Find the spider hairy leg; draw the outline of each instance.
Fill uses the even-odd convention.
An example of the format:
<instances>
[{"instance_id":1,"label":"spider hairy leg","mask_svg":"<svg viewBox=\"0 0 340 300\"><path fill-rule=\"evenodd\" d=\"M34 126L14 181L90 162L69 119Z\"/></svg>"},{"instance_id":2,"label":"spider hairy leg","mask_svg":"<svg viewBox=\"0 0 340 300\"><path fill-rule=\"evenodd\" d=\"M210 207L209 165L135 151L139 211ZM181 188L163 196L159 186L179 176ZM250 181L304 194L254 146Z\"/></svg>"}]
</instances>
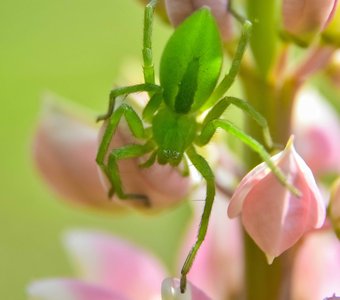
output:
<instances>
[{"instance_id":1,"label":"spider hairy leg","mask_svg":"<svg viewBox=\"0 0 340 300\"><path fill-rule=\"evenodd\" d=\"M215 195L215 182L214 175L208 163L202 156L197 153L195 149L192 146L187 149L186 153L189 159L198 171L206 181L206 195L205 204L198 232L197 239L194 245L191 249L188 255L182 268L181 273L180 288L182 293L185 293L187 281L186 277L189 272L191 268L197 253L206 235L210 216Z\"/></svg>"}]
</instances>

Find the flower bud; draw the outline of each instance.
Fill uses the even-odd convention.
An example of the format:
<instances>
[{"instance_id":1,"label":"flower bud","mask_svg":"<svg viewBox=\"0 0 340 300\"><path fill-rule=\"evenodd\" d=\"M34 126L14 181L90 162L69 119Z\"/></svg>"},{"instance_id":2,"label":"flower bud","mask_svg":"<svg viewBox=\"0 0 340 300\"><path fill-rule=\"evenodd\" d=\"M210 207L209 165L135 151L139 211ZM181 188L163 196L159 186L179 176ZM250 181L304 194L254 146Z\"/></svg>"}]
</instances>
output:
<instances>
[{"instance_id":1,"label":"flower bud","mask_svg":"<svg viewBox=\"0 0 340 300\"><path fill-rule=\"evenodd\" d=\"M339 238L340 238L340 177L339 177L332 186L330 200L328 211L332 224Z\"/></svg>"},{"instance_id":2,"label":"flower bud","mask_svg":"<svg viewBox=\"0 0 340 300\"><path fill-rule=\"evenodd\" d=\"M295 150L291 138L285 149L281 152L272 158L273 163L282 170L289 182L299 190L301 194L299 197L289 192L287 188L281 184L265 163L260 164L245 176L240 183L231 199L228 209L228 215L232 218L241 214L243 224L247 232L254 240L257 245L265 252L268 262L272 263L273 259L295 244L304 234L312 229L321 227L325 219L325 206L323 200L316 184L312 173L309 168Z\"/></svg>"},{"instance_id":3,"label":"flower bud","mask_svg":"<svg viewBox=\"0 0 340 300\"><path fill-rule=\"evenodd\" d=\"M337 3L337 0L283 0L282 5L282 9L283 29L286 35L302 46L308 45L316 35L322 31L331 19L335 11Z\"/></svg>"},{"instance_id":4,"label":"flower bud","mask_svg":"<svg viewBox=\"0 0 340 300\"><path fill-rule=\"evenodd\" d=\"M173 25L176 26L182 22L196 10L204 6L207 6L211 8L212 13L216 19L223 39L226 40L230 40L232 37L232 28L231 17L228 11L228 0L165 0L167 12L170 20Z\"/></svg>"}]
</instances>

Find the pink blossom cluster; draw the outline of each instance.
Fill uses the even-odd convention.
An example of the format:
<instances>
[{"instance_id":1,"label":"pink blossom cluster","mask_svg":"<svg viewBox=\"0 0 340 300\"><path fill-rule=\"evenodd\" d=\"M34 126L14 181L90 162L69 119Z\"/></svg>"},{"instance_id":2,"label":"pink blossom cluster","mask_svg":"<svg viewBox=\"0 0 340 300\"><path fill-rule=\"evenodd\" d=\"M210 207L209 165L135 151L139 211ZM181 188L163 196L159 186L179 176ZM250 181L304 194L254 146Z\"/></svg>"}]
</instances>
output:
<instances>
[{"instance_id":1,"label":"pink blossom cluster","mask_svg":"<svg viewBox=\"0 0 340 300\"><path fill-rule=\"evenodd\" d=\"M292 279L294 299L320 299L325 296L340 292L340 244L328 226L315 232L314 229L323 226L325 219L325 202L319 191L311 171L296 151L292 139L283 151L273 157L272 161L284 172L294 186L300 190L301 195L294 195L281 184L264 163L258 166L245 176L236 189L228 207L228 216L233 218L240 214L243 226L256 243L265 253L269 262L297 243L301 244L298 251ZM170 275L157 260L137 247L114 237L95 232L74 231L68 234L64 240L67 250L80 272L81 279L52 279L35 282L29 287L29 293L33 299L55 299L56 292L65 294L61 299L160 299L160 285L164 278ZM54 96L49 95L35 138L34 155L38 167L49 184L64 198L78 204L119 213L137 205L133 203L123 203L118 198L108 202L105 184L99 180L95 159L98 130L82 115L75 116L70 106L59 100ZM242 292L243 278L243 267L241 229L237 219L231 221L227 216L227 206L222 193L219 193L214 205L208 234L189 276L192 295L200 295L197 286L213 299L236 295ZM123 173L124 182L133 181L135 187L150 195L165 195L163 203L155 202L151 196L152 210L164 209L182 201L185 195L190 193L190 183L178 175L175 171L156 165L153 172L145 172L135 168ZM340 187L333 190L332 220L339 220ZM218 180L223 181L226 177L227 169L230 165L225 162L226 155L231 155L224 151L223 160L215 163L220 168ZM192 225L184 246L183 255L188 249L194 239L196 226ZM163 285L175 293L176 281L168 279ZM196 204L194 223L198 224L202 207ZM183 186L175 193L167 188L170 184ZM123 139L127 131L122 126L118 136ZM160 185L158 180L163 177L168 179L165 185ZM210 299L205 296L193 296L192 299ZM139 178L140 184L136 184L134 177ZM325 252L334 254L330 255L324 256ZM131 272L136 275L130 279ZM305 288L312 285L313 289Z\"/></svg>"}]
</instances>

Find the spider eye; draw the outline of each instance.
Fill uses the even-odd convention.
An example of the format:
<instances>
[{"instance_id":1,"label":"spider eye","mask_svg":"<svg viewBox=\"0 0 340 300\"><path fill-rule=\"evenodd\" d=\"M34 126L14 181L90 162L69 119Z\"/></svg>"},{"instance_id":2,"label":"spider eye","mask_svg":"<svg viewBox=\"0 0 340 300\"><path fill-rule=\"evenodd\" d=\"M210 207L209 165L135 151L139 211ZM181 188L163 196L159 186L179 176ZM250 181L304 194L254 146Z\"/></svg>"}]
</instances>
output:
<instances>
[{"instance_id":1,"label":"spider eye","mask_svg":"<svg viewBox=\"0 0 340 300\"><path fill-rule=\"evenodd\" d=\"M171 149L160 149L158 152L158 161L160 164L164 164L168 163L173 166L177 166L180 162L182 158L182 154L179 151Z\"/></svg>"}]
</instances>

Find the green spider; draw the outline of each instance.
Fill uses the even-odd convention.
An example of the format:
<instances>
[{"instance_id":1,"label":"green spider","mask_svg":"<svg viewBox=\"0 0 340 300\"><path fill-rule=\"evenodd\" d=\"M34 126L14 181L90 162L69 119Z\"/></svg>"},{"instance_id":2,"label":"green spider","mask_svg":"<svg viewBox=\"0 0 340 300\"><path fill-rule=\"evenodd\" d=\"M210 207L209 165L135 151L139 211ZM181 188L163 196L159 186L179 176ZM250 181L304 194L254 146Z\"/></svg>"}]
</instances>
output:
<instances>
[{"instance_id":1,"label":"green spider","mask_svg":"<svg viewBox=\"0 0 340 300\"><path fill-rule=\"evenodd\" d=\"M144 22L143 53L143 70L145 82L141 84L118 88L111 91L109 101L109 108L106 114L98 117L98 121L107 120L107 125L97 154L96 161L112 185L109 194L110 199L115 194L121 199L138 199L147 202L147 198L142 195L124 193L118 167L117 160L135 158L149 154L149 159L139 167L149 167L157 161L160 165L169 164L175 168L182 162L186 165L188 159L206 181L206 192L205 205L196 241L188 255L181 271L181 290L184 294L186 287L186 277L190 270L195 258L196 254L206 235L210 215L215 195L215 185L214 174L204 157L197 153L196 148L207 145L218 128L222 129L238 138L259 154L282 183L292 190L284 175L270 160L270 156L263 146L227 120L219 118L231 103L247 113L262 127L267 144L271 147L271 140L266 120L245 101L234 97L225 97L226 93L232 84L238 72L243 55L250 36L252 25L248 20L242 20L242 34L229 70L226 76L217 84L221 71L223 56L221 38L215 21L209 9L203 8L197 11L189 17L178 27L170 38L163 52L160 64L160 86L155 83L154 69L152 55L151 39L153 15L157 0L151 0L145 9ZM120 120L124 116L133 135L143 143L131 144L112 150L106 162L109 146ZM150 98L142 113L142 120L131 106L123 102L119 107L115 108L115 98L142 91L148 92ZM198 116L209 110L202 123L198 121Z\"/></svg>"}]
</instances>

